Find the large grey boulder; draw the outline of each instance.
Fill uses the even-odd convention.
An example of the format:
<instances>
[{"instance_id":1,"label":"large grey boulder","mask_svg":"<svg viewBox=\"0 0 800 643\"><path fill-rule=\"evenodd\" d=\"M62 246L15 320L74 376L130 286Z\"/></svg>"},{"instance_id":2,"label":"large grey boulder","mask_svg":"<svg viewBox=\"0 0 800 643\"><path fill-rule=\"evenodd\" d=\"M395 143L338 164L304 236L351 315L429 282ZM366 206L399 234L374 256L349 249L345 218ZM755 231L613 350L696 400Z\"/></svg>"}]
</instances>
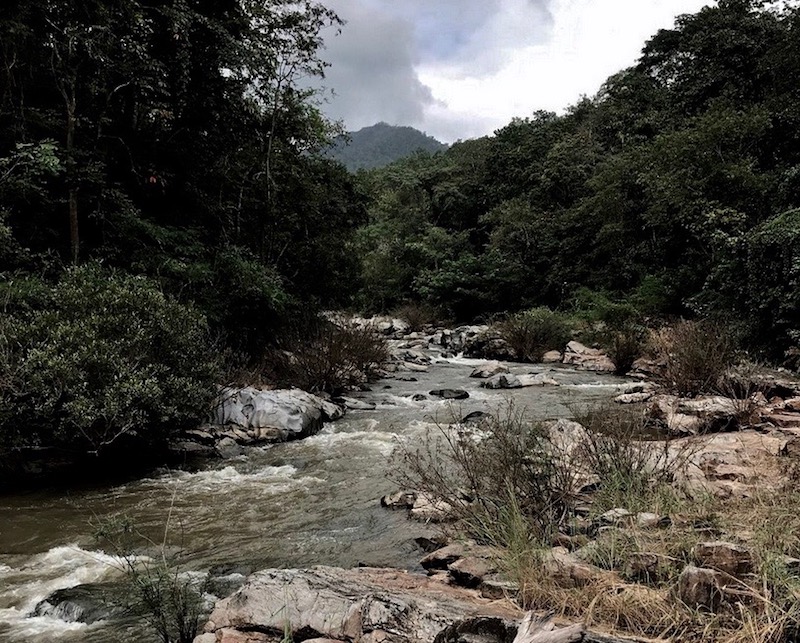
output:
<instances>
[{"instance_id":1,"label":"large grey boulder","mask_svg":"<svg viewBox=\"0 0 800 643\"><path fill-rule=\"evenodd\" d=\"M260 439L268 434L272 440L286 440L310 436L316 433L322 428L323 421L336 419L341 416L341 408L307 392L297 389L262 390L251 387L241 388L226 387L221 390L210 420L210 428L218 430L225 428L241 429Z\"/></svg>"},{"instance_id":2,"label":"large grey boulder","mask_svg":"<svg viewBox=\"0 0 800 643\"><path fill-rule=\"evenodd\" d=\"M204 629L207 634L231 630L242 632L272 632L281 636L288 624L292 631L342 641L378 641L388 639L397 642L432 642L448 627L470 618L487 617L513 621L518 612L509 604L491 602L478 598L474 592L449 585L424 575L389 569L363 568L348 570L326 567L316 567L309 570L266 570L251 575L243 587L229 597L217 603Z\"/></svg>"}]
</instances>

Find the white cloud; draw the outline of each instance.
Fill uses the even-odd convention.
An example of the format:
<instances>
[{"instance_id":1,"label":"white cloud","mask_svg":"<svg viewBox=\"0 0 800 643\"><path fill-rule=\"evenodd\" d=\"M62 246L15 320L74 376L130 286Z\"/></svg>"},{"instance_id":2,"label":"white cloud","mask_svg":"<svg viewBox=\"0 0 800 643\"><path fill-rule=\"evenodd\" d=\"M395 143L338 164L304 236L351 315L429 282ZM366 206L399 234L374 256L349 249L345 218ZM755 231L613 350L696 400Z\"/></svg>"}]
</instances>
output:
<instances>
[{"instance_id":1,"label":"white cloud","mask_svg":"<svg viewBox=\"0 0 800 643\"><path fill-rule=\"evenodd\" d=\"M561 111L584 95L594 95L606 78L635 62L646 40L662 28L670 28L678 14L695 12L712 1L708 0L437 0L328 0L348 22L341 35L329 42L326 56L332 64L326 84L339 94L326 109L330 116L342 119L350 130L382 120L393 124L411 125L447 142L488 134L508 123L513 116L528 116L538 109Z\"/></svg>"},{"instance_id":2,"label":"white cloud","mask_svg":"<svg viewBox=\"0 0 800 643\"><path fill-rule=\"evenodd\" d=\"M475 129L468 120L473 116L485 125L484 134L504 125L513 117L530 115L537 109L561 111L584 95L594 95L607 77L635 62L646 40L659 29L671 27L677 14L695 12L707 4L709 0L615 0L607 2L592 0L555 0L551 7L553 23L546 43L504 49L500 38L496 46L504 51L504 62L500 68L489 74L475 73L467 61L422 64L417 67L419 78L446 107L432 106L426 108L423 122L441 123L443 112L453 115L447 128L429 127L428 132L451 139L457 121L462 121L467 138Z\"/></svg>"}]
</instances>

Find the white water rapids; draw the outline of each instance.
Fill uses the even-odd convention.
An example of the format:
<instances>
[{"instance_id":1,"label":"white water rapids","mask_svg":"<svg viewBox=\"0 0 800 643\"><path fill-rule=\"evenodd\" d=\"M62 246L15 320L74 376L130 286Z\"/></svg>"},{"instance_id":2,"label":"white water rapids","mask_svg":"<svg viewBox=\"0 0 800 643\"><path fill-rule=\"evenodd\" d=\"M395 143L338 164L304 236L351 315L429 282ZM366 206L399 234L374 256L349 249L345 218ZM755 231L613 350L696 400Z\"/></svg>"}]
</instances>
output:
<instances>
[{"instance_id":1,"label":"white water rapids","mask_svg":"<svg viewBox=\"0 0 800 643\"><path fill-rule=\"evenodd\" d=\"M416 568L420 553L413 538L431 534L434 528L407 520L405 514L380 508L379 499L399 486L391 478L399 463L392 459L400 444L421 444L429 428L473 411L497 409L511 400L533 420L569 416L568 404L610 398L630 381L557 367L550 373L562 386L493 391L479 388L479 380L469 379L470 370L482 360L437 359L427 373L404 373L418 381L380 380L358 398L377 404L374 411L350 411L344 419L325 426L320 434L301 441L247 450L239 459L210 462L199 472L157 470L149 477L121 484L68 489L56 488L0 495L0 641L11 643L58 643L149 640L138 623L116 617L89 625L68 622L55 616L30 616L37 604L55 591L88 583L108 583L120 578L120 561L98 550L92 534L98 521L125 514L159 543L169 515L169 541L182 549L181 568L200 572L215 569L234 574L267 567L302 567L321 564L349 567L359 564ZM470 398L453 404L428 396L430 389L455 388L469 390ZM543 372L549 367L509 364L513 373ZM423 401L412 401L412 395L426 394Z\"/></svg>"}]
</instances>

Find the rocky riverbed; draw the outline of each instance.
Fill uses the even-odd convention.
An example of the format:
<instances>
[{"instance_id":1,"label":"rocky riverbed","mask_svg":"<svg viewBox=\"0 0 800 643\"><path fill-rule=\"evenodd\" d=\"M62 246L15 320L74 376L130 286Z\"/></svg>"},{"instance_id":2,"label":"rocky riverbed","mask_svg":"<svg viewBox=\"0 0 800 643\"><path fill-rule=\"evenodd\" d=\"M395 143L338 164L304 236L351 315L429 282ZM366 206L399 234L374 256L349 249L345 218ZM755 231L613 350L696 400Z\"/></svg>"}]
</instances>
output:
<instances>
[{"instance_id":1,"label":"rocky riverbed","mask_svg":"<svg viewBox=\"0 0 800 643\"><path fill-rule=\"evenodd\" d=\"M748 428L741 424L741 409L721 399L685 401L662 396L639 377L620 378L608 374L607 357L574 343L548 359L549 364L527 365L503 361L505 347L479 327L412 333L399 322L384 320L380 329L389 340L394 358L382 379L344 398L324 399L298 391L222 390L220 407L208 423L174 445L192 467L158 471L145 478L111 485L21 493L0 497L0 639L11 641L142 641L147 636L140 623L101 606L120 577L120 560L96 550L92 524L122 515L131 516L143 531L160 540L169 521L168 540L184 552L178 560L183 573L213 580L207 599L210 616L199 642L233 643L280 639L288 622L297 640L319 637L350 641L417 640L472 640L476 636L504 641L522 615L510 600L518 589L497 574L495 555L483 549L450 550L422 559L440 533L429 520L409 520L406 512L383 509L378 500L396 492L397 453L406 445L419 444L432 429L472 414L490 412L512 402L532 420L552 421L570 417L573 407L602 401L637 406L657 420L678 449L681 440L694 440L687 472L692 484L715 496L742 498L776 484L781 458L797 450L800 415L790 389L774 381L771 398L753 400ZM608 575L574 553L608 527L625 528L647 517L622 512L555 542L545 566L568 585ZM710 539L694 560L698 569L716 569L702 552L720 549ZM656 529L679 518L656 514L651 521ZM687 577L686 587L696 587L701 574ZM464 349L483 357L463 357ZM710 428L717 432L692 437Z\"/></svg>"}]
</instances>

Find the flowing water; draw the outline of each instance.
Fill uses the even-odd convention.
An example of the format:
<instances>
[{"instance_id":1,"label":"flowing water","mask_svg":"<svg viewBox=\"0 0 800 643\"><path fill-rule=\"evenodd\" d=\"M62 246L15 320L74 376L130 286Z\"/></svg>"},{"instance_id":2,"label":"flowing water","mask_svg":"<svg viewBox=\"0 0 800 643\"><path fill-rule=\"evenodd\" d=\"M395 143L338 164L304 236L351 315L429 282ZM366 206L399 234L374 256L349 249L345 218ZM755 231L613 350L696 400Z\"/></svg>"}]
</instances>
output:
<instances>
[{"instance_id":1,"label":"flowing water","mask_svg":"<svg viewBox=\"0 0 800 643\"><path fill-rule=\"evenodd\" d=\"M407 519L404 512L381 509L378 498L398 488L391 475L400 464L392 458L402 444L418 445L432 427L475 410L491 411L511 401L532 420L569 416L568 406L609 398L629 381L558 367L551 374L562 386L493 391L479 388L480 381L468 377L480 360L438 359L426 373L409 373L418 381L382 380L357 397L377 405L374 411L350 411L342 420L326 425L320 434L297 442L250 449L234 460L210 461L200 472L157 470L148 477L120 485L50 489L0 496L0 641L11 643L61 643L147 640L138 624L115 617L89 625L68 622L57 615L30 616L37 603L55 591L87 583L109 583L120 577L121 560L100 551L92 536L96 525L116 516L126 516L157 543L161 543L168 524L167 542L182 550L181 569L192 571L242 572L269 567L301 567L319 564L349 567L361 564L416 569L421 554L413 538L432 534L433 528ZM469 399L452 403L427 396L430 389L459 388L469 391ZM514 373L542 372L550 368L508 364ZM413 402L412 395L423 393L427 399Z\"/></svg>"}]
</instances>

